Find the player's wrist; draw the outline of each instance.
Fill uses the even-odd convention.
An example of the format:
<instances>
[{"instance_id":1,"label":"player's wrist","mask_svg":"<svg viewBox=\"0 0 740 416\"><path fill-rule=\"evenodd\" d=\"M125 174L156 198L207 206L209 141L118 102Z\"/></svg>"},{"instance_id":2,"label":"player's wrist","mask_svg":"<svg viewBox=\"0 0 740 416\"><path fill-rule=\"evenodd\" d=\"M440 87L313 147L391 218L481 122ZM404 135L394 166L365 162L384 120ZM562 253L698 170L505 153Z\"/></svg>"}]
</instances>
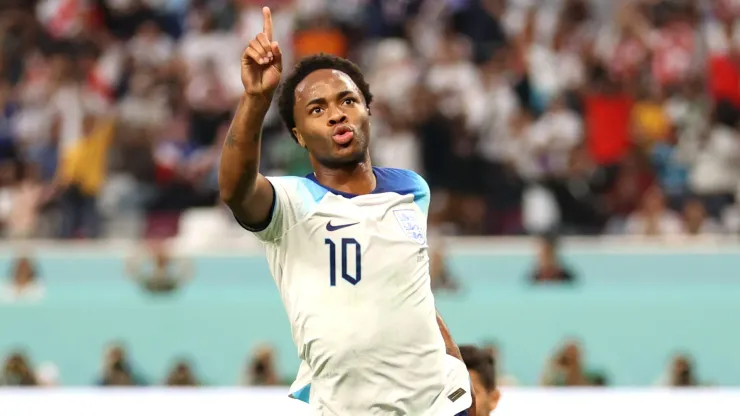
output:
<instances>
[{"instance_id":1,"label":"player's wrist","mask_svg":"<svg viewBox=\"0 0 740 416\"><path fill-rule=\"evenodd\" d=\"M274 94L274 90L272 91L265 91L257 93L253 93L245 91L242 95L240 100L242 104L249 104L253 108L260 108L269 109Z\"/></svg>"},{"instance_id":2,"label":"player's wrist","mask_svg":"<svg viewBox=\"0 0 740 416\"><path fill-rule=\"evenodd\" d=\"M251 126L255 126L255 123L261 125L269 110L271 101L269 97L263 97L244 93L240 99L240 103L237 112L242 114L244 122Z\"/></svg>"}]
</instances>

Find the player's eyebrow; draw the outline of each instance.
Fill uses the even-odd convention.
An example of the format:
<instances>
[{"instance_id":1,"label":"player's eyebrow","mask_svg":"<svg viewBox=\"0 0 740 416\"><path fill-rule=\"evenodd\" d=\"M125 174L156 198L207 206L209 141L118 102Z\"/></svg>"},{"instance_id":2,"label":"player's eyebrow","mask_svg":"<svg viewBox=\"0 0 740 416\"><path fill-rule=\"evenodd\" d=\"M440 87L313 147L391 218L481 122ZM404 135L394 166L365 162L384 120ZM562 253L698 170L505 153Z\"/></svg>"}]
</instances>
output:
<instances>
[{"instance_id":1,"label":"player's eyebrow","mask_svg":"<svg viewBox=\"0 0 740 416\"><path fill-rule=\"evenodd\" d=\"M354 91L349 90L345 90L337 94L337 98L340 99L346 97L346 96L354 94Z\"/></svg>"},{"instance_id":2,"label":"player's eyebrow","mask_svg":"<svg viewBox=\"0 0 740 416\"><path fill-rule=\"evenodd\" d=\"M320 98L315 98L311 100L306 103L305 107L308 107L312 105L318 104L322 104L326 103L326 99L322 97L318 97Z\"/></svg>"},{"instance_id":3,"label":"player's eyebrow","mask_svg":"<svg viewBox=\"0 0 740 416\"><path fill-rule=\"evenodd\" d=\"M319 104L324 104L328 101L326 99L322 97L318 97L311 100L307 102L305 106L308 107L312 105ZM335 95L337 99L341 99L349 95L355 94L355 92L351 90L344 90Z\"/></svg>"}]
</instances>

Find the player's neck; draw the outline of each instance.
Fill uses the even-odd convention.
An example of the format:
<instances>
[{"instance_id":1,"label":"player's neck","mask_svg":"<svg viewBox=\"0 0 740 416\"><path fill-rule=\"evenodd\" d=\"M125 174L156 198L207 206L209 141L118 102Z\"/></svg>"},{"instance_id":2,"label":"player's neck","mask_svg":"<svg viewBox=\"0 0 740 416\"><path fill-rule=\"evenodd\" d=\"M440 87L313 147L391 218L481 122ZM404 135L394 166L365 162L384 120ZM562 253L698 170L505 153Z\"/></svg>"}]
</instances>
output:
<instances>
[{"instance_id":1,"label":"player's neck","mask_svg":"<svg viewBox=\"0 0 740 416\"><path fill-rule=\"evenodd\" d=\"M343 192L357 195L368 194L372 192L376 186L376 179L372 169L372 165L368 157L365 161L350 166L338 168L332 168L321 165L317 163L313 166L315 176L319 183L323 186Z\"/></svg>"}]
</instances>

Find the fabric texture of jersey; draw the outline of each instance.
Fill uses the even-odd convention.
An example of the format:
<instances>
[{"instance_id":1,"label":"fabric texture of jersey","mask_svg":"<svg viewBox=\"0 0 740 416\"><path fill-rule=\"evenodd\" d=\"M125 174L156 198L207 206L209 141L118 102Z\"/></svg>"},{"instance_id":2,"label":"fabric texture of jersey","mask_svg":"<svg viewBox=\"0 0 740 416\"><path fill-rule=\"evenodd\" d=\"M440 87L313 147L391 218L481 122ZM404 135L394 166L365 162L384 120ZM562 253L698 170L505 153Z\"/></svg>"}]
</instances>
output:
<instances>
[{"instance_id":1,"label":"fabric texture of jersey","mask_svg":"<svg viewBox=\"0 0 740 416\"><path fill-rule=\"evenodd\" d=\"M431 289L426 237L426 221L430 198L428 185L417 173L400 169L373 168L377 183L375 190L367 195L353 195L323 187L314 177L269 177L275 196L270 221L252 232L265 244L268 263L291 323L292 335L301 360L298 376L290 391L292 397L309 403L315 415L377 415L400 414L419 416L456 415L471 404L468 373L463 363L446 355L444 342L437 324L434 300ZM460 388L466 394L458 398Z\"/></svg>"}]
</instances>

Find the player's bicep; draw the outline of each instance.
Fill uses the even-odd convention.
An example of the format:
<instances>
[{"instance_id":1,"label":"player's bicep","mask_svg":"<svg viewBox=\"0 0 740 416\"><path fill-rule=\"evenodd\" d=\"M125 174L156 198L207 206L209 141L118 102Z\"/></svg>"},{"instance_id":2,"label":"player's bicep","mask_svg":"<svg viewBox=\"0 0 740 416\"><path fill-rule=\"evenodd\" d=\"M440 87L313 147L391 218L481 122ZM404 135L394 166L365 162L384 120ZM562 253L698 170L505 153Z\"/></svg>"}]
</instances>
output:
<instances>
[{"instance_id":1,"label":"player's bicep","mask_svg":"<svg viewBox=\"0 0 740 416\"><path fill-rule=\"evenodd\" d=\"M229 205L232 211L239 224L246 229L253 232L262 231L267 228L271 221L276 201L276 195L275 190L271 182L261 174L258 174L253 192L251 194L235 204Z\"/></svg>"}]
</instances>

